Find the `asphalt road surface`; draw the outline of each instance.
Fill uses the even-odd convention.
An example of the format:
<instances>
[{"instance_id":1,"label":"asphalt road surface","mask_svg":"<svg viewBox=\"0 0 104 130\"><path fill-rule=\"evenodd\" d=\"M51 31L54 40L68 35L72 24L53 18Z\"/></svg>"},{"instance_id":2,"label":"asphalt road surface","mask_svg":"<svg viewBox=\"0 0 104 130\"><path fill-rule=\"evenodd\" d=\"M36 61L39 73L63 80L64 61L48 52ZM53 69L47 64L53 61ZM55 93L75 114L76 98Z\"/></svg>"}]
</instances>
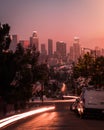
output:
<instances>
[{"instance_id":1,"label":"asphalt road surface","mask_svg":"<svg viewBox=\"0 0 104 130\"><path fill-rule=\"evenodd\" d=\"M1 129L3 130L104 130L104 120L97 118L93 117L95 118L80 119L75 113L70 111L70 103L68 102L56 102L55 105L55 110L53 110L46 112L38 114L32 116L18 121L4 128Z\"/></svg>"}]
</instances>

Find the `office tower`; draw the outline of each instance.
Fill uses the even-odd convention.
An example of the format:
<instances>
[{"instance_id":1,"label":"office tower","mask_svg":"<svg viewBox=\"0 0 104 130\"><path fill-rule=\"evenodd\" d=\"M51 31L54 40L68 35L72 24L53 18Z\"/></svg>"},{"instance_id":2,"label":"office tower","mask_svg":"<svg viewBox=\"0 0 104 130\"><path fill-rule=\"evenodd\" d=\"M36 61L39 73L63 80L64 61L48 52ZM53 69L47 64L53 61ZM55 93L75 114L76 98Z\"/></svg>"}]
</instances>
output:
<instances>
[{"instance_id":1,"label":"office tower","mask_svg":"<svg viewBox=\"0 0 104 130\"><path fill-rule=\"evenodd\" d=\"M38 50L39 52L39 39L37 33L37 31L34 31L32 35L32 37L30 37L30 47L35 47L37 52Z\"/></svg>"},{"instance_id":2,"label":"office tower","mask_svg":"<svg viewBox=\"0 0 104 130\"><path fill-rule=\"evenodd\" d=\"M53 40L52 39L48 39L48 55L51 56L53 55Z\"/></svg>"},{"instance_id":3,"label":"office tower","mask_svg":"<svg viewBox=\"0 0 104 130\"><path fill-rule=\"evenodd\" d=\"M41 44L41 55L47 55L47 53L45 44Z\"/></svg>"},{"instance_id":4,"label":"office tower","mask_svg":"<svg viewBox=\"0 0 104 130\"><path fill-rule=\"evenodd\" d=\"M70 46L70 53L69 57L70 61L73 61L73 46Z\"/></svg>"},{"instance_id":5,"label":"office tower","mask_svg":"<svg viewBox=\"0 0 104 130\"><path fill-rule=\"evenodd\" d=\"M77 61L80 56L80 49L79 38L77 37L74 38L73 49L73 61L76 62L77 62Z\"/></svg>"},{"instance_id":6,"label":"office tower","mask_svg":"<svg viewBox=\"0 0 104 130\"><path fill-rule=\"evenodd\" d=\"M66 56L66 43L62 42L64 41L59 41L57 42L56 43L56 51L58 58L60 58Z\"/></svg>"},{"instance_id":7,"label":"office tower","mask_svg":"<svg viewBox=\"0 0 104 130\"><path fill-rule=\"evenodd\" d=\"M16 47L17 46L19 39L18 41L18 36L16 35L12 35L11 38L10 51L11 49L14 53L16 49Z\"/></svg>"},{"instance_id":8,"label":"office tower","mask_svg":"<svg viewBox=\"0 0 104 130\"><path fill-rule=\"evenodd\" d=\"M40 48L40 52L41 52L39 57L39 61L38 59L39 63L45 63L47 58L47 53L45 44L41 44Z\"/></svg>"}]
</instances>

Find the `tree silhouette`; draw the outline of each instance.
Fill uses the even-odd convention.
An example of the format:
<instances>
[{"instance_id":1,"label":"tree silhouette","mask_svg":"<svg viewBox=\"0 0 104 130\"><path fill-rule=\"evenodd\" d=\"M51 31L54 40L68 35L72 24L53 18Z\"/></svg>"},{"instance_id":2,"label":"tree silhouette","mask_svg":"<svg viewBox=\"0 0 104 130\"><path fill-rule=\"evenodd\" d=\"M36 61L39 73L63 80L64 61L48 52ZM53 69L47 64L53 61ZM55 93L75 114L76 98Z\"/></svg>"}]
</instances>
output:
<instances>
[{"instance_id":1,"label":"tree silhouette","mask_svg":"<svg viewBox=\"0 0 104 130\"><path fill-rule=\"evenodd\" d=\"M10 49L9 48L10 43L11 41L9 33L10 29L10 26L7 24L5 24L1 25L0 23L0 95L2 95L2 97L6 98L6 95L9 95L7 94L10 86L10 84L15 74L15 63L13 61L14 57L12 52L6 50Z\"/></svg>"},{"instance_id":2,"label":"tree silhouette","mask_svg":"<svg viewBox=\"0 0 104 130\"><path fill-rule=\"evenodd\" d=\"M0 23L0 54L3 50L4 51L8 50L10 45L11 39L9 34L10 28L11 27L7 24L5 24L1 25Z\"/></svg>"},{"instance_id":3,"label":"tree silhouette","mask_svg":"<svg viewBox=\"0 0 104 130\"><path fill-rule=\"evenodd\" d=\"M104 86L104 57L102 56L98 57L97 57L94 64L92 76L92 82L96 87L100 87Z\"/></svg>"},{"instance_id":4,"label":"tree silhouette","mask_svg":"<svg viewBox=\"0 0 104 130\"><path fill-rule=\"evenodd\" d=\"M31 98L32 94L32 84L34 84L37 82L35 81L40 81L44 82L48 80L48 69L46 64L38 64L39 52L36 51L35 47L31 48L24 49L24 48L21 43L18 43L15 52L12 52L9 48L11 41L9 33L10 29L10 25L6 24L1 25L0 23L0 97L4 103L9 104L14 104L16 107L15 106L16 110L18 106L24 106L25 103Z\"/></svg>"},{"instance_id":5,"label":"tree silhouette","mask_svg":"<svg viewBox=\"0 0 104 130\"><path fill-rule=\"evenodd\" d=\"M76 80L80 78L81 76L81 78L85 78L86 83L91 84L89 85L94 85L95 88L96 86L100 87L104 86L104 79L103 81L104 77L104 58L103 56L95 57L94 57L90 54L88 53L86 54L82 57L79 58L78 62L74 67L73 71L74 77Z\"/></svg>"}]
</instances>

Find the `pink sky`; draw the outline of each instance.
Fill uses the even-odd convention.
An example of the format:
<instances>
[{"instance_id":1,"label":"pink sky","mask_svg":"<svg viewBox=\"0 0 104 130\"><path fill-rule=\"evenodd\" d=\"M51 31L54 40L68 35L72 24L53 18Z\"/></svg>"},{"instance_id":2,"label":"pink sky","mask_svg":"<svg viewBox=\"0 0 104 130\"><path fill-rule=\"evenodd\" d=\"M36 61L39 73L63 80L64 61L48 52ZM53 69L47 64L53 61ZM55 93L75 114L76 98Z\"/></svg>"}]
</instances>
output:
<instances>
[{"instance_id":1,"label":"pink sky","mask_svg":"<svg viewBox=\"0 0 104 130\"><path fill-rule=\"evenodd\" d=\"M66 42L69 47L73 42L74 37L77 36L80 38L80 42L82 46L86 46L92 48L96 46L103 47L104 49L104 0L1 0L0 9L0 17L1 23L9 23L11 27L11 34L18 34L21 40L22 39L27 39L27 41L35 29L38 33L40 43L46 43L47 45L48 38L49 38L53 39L54 43L61 40Z\"/></svg>"}]
</instances>

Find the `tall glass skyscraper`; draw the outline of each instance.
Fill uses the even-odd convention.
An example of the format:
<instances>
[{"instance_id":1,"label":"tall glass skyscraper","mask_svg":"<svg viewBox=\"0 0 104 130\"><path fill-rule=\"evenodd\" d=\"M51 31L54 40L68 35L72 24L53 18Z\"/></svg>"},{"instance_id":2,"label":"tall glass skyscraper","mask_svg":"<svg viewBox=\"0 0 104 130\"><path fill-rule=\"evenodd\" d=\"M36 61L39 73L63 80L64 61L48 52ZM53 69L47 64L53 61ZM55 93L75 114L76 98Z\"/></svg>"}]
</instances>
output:
<instances>
[{"instance_id":1,"label":"tall glass skyscraper","mask_svg":"<svg viewBox=\"0 0 104 130\"><path fill-rule=\"evenodd\" d=\"M32 35L32 37L30 37L30 47L35 47L37 52L38 50L39 52L39 39L37 33L37 31L34 31Z\"/></svg>"},{"instance_id":2,"label":"tall glass skyscraper","mask_svg":"<svg viewBox=\"0 0 104 130\"><path fill-rule=\"evenodd\" d=\"M77 37L74 38L73 49L73 61L76 62L77 62L78 58L79 58L81 53L80 54L80 49L79 38Z\"/></svg>"},{"instance_id":3,"label":"tall glass skyscraper","mask_svg":"<svg viewBox=\"0 0 104 130\"><path fill-rule=\"evenodd\" d=\"M63 57L66 56L66 43L62 42L64 41L59 41L57 42L56 43L56 52L59 57Z\"/></svg>"},{"instance_id":4,"label":"tall glass skyscraper","mask_svg":"<svg viewBox=\"0 0 104 130\"><path fill-rule=\"evenodd\" d=\"M48 55L51 56L53 55L53 40L52 39L48 39Z\"/></svg>"}]
</instances>

